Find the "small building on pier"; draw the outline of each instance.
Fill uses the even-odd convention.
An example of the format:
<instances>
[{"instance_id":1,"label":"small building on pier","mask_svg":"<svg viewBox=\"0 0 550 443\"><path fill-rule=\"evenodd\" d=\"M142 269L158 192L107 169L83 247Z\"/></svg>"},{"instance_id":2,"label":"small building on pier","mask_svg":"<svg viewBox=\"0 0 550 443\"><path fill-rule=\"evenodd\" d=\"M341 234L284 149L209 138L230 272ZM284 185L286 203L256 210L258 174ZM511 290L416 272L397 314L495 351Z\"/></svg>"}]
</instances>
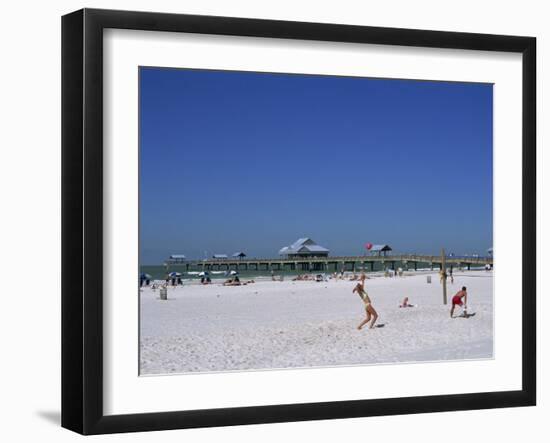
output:
<instances>
[{"instance_id":1,"label":"small building on pier","mask_svg":"<svg viewBox=\"0 0 550 443\"><path fill-rule=\"evenodd\" d=\"M186 261L187 259L185 255L181 254L171 254L168 261L171 263L182 263Z\"/></svg>"},{"instance_id":2,"label":"small building on pier","mask_svg":"<svg viewBox=\"0 0 550 443\"><path fill-rule=\"evenodd\" d=\"M214 254L212 258L215 259L219 260L223 260L228 259L228 256L225 254Z\"/></svg>"},{"instance_id":3,"label":"small building on pier","mask_svg":"<svg viewBox=\"0 0 550 443\"><path fill-rule=\"evenodd\" d=\"M328 249L315 243L312 239L308 238L302 238L295 241L292 245L283 247L278 254L286 258L304 258L308 257L311 258L328 257L329 251Z\"/></svg>"},{"instance_id":4,"label":"small building on pier","mask_svg":"<svg viewBox=\"0 0 550 443\"><path fill-rule=\"evenodd\" d=\"M238 259L242 259L246 257L246 254L244 252L240 251L241 252L237 252L232 255L232 258Z\"/></svg>"},{"instance_id":5,"label":"small building on pier","mask_svg":"<svg viewBox=\"0 0 550 443\"><path fill-rule=\"evenodd\" d=\"M370 248L370 252L372 255L385 256L387 255L387 253L392 251L392 249L389 245L385 244L380 244L378 245L373 245L371 249Z\"/></svg>"}]
</instances>

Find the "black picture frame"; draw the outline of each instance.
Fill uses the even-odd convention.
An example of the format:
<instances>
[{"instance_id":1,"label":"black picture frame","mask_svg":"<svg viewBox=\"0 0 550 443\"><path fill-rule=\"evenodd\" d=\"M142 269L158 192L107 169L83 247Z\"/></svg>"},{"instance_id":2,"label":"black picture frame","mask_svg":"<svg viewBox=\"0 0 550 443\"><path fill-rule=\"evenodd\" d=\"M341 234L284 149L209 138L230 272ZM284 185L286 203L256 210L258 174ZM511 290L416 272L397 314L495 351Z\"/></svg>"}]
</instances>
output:
<instances>
[{"instance_id":1,"label":"black picture frame","mask_svg":"<svg viewBox=\"0 0 550 443\"><path fill-rule=\"evenodd\" d=\"M536 102L536 38L526 37L370 27L207 16L83 9L64 16L62 20L62 426L82 434L96 434L311 420L525 406L536 405ZM102 272L103 266L103 165L103 87L103 30L108 28L293 39L508 52L522 54L523 77L522 118L523 197L522 280L522 390L513 391L314 403L290 404L106 416L103 412Z\"/></svg>"}]
</instances>

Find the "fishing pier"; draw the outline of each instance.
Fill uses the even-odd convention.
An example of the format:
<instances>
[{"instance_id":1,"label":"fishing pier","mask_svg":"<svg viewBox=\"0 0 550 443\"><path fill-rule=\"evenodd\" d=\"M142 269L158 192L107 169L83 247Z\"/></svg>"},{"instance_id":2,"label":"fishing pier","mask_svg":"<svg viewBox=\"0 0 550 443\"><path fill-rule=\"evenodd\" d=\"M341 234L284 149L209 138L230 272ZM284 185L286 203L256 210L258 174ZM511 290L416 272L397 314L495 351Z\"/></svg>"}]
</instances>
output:
<instances>
[{"instance_id":1,"label":"fishing pier","mask_svg":"<svg viewBox=\"0 0 550 443\"><path fill-rule=\"evenodd\" d=\"M418 255L405 255L371 256L351 256L341 257L267 258L263 259L251 258L216 258L200 260L168 260L164 265L177 267L184 270L219 271L225 270L246 271L302 271L306 272L317 271L325 272L358 271L374 271L375 266L378 268L395 270L397 265L405 270L416 270L420 267L427 267L440 269L444 266L452 269L453 267L470 269L471 267L488 265L493 266L493 257L455 256L444 257L440 256Z\"/></svg>"}]
</instances>

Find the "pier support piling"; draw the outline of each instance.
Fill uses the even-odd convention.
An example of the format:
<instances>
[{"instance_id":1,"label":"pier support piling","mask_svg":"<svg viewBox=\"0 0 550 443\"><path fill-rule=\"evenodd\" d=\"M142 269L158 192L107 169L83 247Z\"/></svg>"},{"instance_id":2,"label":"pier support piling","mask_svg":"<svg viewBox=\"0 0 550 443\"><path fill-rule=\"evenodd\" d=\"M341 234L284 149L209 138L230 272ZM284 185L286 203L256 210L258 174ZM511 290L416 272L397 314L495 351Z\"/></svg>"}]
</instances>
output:
<instances>
[{"instance_id":1,"label":"pier support piling","mask_svg":"<svg viewBox=\"0 0 550 443\"><path fill-rule=\"evenodd\" d=\"M446 271L446 264L445 260L446 260L444 247L443 249L442 247L441 254L441 272L442 276L443 294L443 304L447 306L447 289L446 282L447 278Z\"/></svg>"}]
</instances>

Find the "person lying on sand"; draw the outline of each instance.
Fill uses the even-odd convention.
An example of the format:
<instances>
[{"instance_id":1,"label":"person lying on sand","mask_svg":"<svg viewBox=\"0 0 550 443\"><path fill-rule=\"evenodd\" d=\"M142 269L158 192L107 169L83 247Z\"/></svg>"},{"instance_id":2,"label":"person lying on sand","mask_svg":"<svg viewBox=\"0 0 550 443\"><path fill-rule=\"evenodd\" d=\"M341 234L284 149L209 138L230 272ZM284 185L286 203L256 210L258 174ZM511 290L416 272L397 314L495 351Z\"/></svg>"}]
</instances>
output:
<instances>
[{"instance_id":1,"label":"person lying on sand","mask_svg":"<svg viewBox=\"0 0 550 443\"><path fill-rule=\"evenodd\" d=\"M357 328L359 330L370 321L371 322L369 326L372 329L378 317L376 310L372 307L371 301L364 287L361 283L357 283L352 292L358 294L362 300L365 306L366 316L365 320L360 323Z\"/></svg>"},{"instance_id":2,"label":"person lying on sand","mask_svg":"<svg viewBox=\"0 0 550 443\"><path fill-rule=\"evenodd\" d=\"M466 309L467 297L467 291L465 286L463 286L462 289L455 294L452 299L452 307L450 313L450 317L453 318L453 317L455 306L464 306L464 310ZM464 299L464 302L461 300Z\"/></svg>"},{"instance_id":3,"label":"person lying on sand","mask_svg":"<svg viewBox=\"0 0 550 443\"><path fill-rule=\"evenodd\" d=\"M402 300L404 301L399 305L399 308L407 308L414 307L414 305L410 304L409 303L409 299L410 298L406 297Z\"/></svg>"},{"instance_id":4,"label":"person lying on sand","mask_svg":"<svg viewBox=\"0 0 550 443\"><path fill-rule=\"evenodd\" d=\"M233 278L231 278L227 280L222 284L225 286L240 286L241 284L240 280L237 275Z\"/></svg>"},{"instance_id":5,"label":"person lying on sand","mask_svg":"<svg viewBox=\"0 0 550 443\"><path fill-rule=\"evenodd\" d=\"M224 286L239 286L242 284L239 282L235 282L232 280L228 280L223 283Z\"/></svg>"}]
</instances>

